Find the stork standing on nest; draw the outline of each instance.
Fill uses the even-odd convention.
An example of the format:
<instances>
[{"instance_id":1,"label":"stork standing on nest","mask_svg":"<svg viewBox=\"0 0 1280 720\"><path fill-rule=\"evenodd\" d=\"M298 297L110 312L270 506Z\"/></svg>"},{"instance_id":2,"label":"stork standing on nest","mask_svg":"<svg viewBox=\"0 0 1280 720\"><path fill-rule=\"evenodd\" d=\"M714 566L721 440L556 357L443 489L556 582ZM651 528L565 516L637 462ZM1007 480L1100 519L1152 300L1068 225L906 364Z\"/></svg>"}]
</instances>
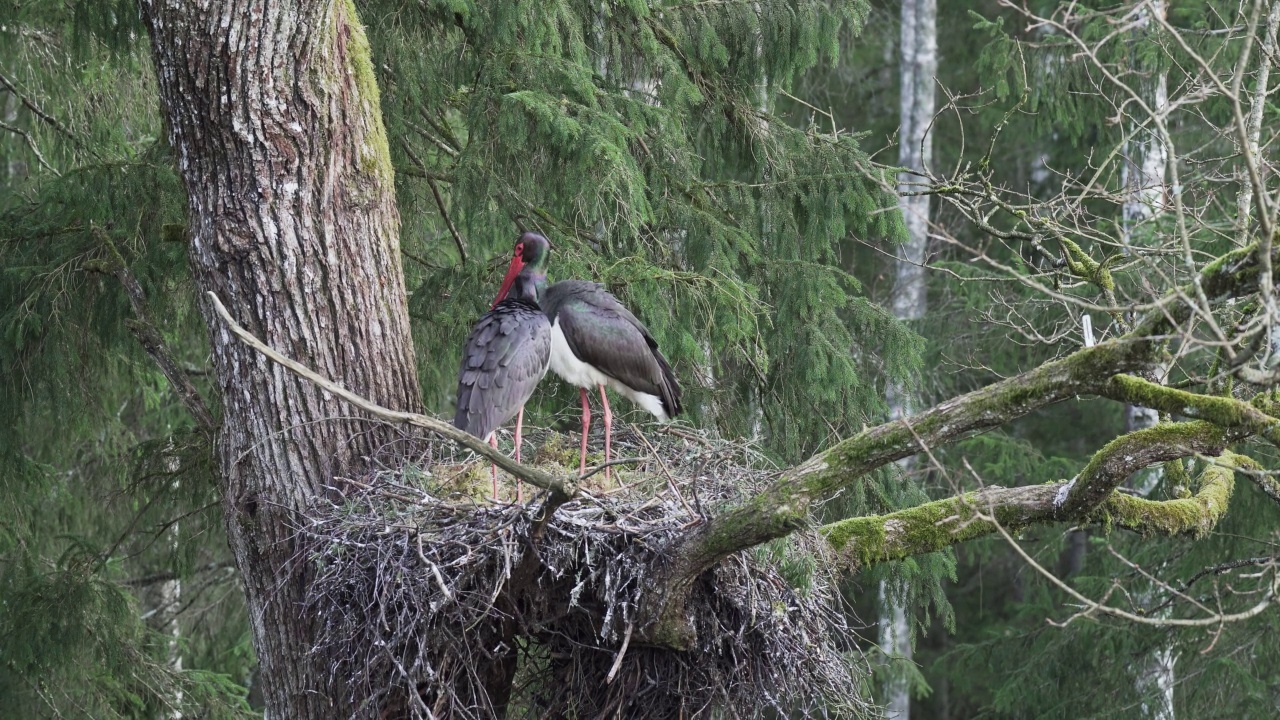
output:
<instances>
[{"instance_id":1,"label":"stork standing on nest","mask_svg":"<svg viewBox=\"0 0 1280 720\"><path fill-rule=\"evenodd\" d=\"M590 424L588 388L598 388L602 402L605 428L605 463L610 461L612 416L605 387L612 388L664 422L681 413L680 387L672 369L645 326L610 293L597 283L568 279L553 285L540 294L540 304L550 322L551 353L550 369L568 384L579 387L582 406L582 438L580 456L580 475L585 473L587 440Z\"/></svg>"},{"instance_id":2,"label":"stork standing on nest","mask_svg":"<svg viewBox=\"0 0 1280 720\"><path fill-rule=\"evenodd\" d=\"M517 418L514 455L517 462L521 459L523 408L548 368L552 345L550 322L538 303L538 289L545 286L545 267L549 251L549 243L540 235L525 233L516 243L509 267L493 306L475 325L465 344L457 391L457 407L453 425L482 439L497 447L496 430L513 417ZM492 469L493 495L497 499L497 474L495 465ZM517 478L517 502L520 498L520 483Z\"/></svg>"}]
</instances>

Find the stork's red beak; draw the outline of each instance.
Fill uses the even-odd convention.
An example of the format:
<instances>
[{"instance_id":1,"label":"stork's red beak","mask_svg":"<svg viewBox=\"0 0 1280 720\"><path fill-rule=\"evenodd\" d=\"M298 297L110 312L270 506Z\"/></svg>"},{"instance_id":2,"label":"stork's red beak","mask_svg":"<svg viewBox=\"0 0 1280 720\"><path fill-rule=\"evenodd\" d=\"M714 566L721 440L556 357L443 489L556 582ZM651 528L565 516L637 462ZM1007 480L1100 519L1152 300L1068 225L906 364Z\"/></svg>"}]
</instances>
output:
<instances>
[{"instance_id":1,"label":"stork's red beak","mask_svg":"<svg viewBox=\"0 0 1280 720\"><path fill-rule=\"evenodd\" d=\"M492 304L491 309L504 299L515 279L521 272L525 264L521 254L516 254L512 259L498 294Z\"/></svg>"}]
</instances>

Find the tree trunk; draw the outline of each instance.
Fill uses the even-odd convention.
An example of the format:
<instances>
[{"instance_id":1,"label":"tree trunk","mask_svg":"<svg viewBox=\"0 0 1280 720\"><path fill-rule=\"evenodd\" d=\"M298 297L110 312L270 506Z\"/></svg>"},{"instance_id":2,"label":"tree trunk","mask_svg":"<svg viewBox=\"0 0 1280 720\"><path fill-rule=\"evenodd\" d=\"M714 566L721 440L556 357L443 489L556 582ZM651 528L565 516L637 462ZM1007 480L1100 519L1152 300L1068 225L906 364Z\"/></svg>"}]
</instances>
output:
<instances>
[{"instance_id":1,"label":"tree trunk","mask_svg":"<svg viewBox=\"0 0 1280 720\"><path fill-rule=\"evenodd\" d=\"M935 111L934 85L937 68L936 0L903 0L901 25L899 166L922 172L932 163L932 144L926 133ZM930 196L925 194L900 196L899 202L908 232L908 241L898 249L892 307L897 318L911 320L922 317L926 309L924 262L927 248ZM908 183L921 181L921 177L905 172L899 175L899 192L909 192L913 189Z\"/></svg>"},{"instance_id":2,"label":"tree trunk","mask_svg":"<svg viewBox=\"0 0 1280 720\"><path fill-rule=\"evenodd\" d=\"M1122 248L1127 254L1136 243L1132 233L1138 225L1152 220L1165 211L1167 185L1166 181L1169 150L1156 130L1137 131L1128 145L1130 152L1122 168L1122 180L1125 186L1125 200L1122 206ZM1134 685L1142 695L1153 699L1151 703L1142 702L1143 715L1158 720L1173 720L1174 652L1170 645L1156 650L1138 666ZM1168 77L1166 71L1158 71L1151 79L1149 106L1156 115L1168 112ZM1131 432L1156 425L1159 421L1159 413L1153 409L1130 404L1126 406L1126 430ZM1136 473L1129 484L1144 497L1150 494L1159 484L1163 476L1162 466L1155 466ZM1166 11L1164 2L1157 0L1148 6L1138 10L1136 33L1150 33L1155 31L1150 11L1163 16ZM1162 368L1157 368L1151 379L1164 382ZM1154 587L1141 594L1145 599L1154 593Z\"/></svg>"},{"instance_id":3,"label":"tree trunk","mask_svg":"<svg viewBox=\"0 0 1280 720\"><path fill-rule=\"evenodd\" d=\"M357 393L393 408L416 410L419 402L398 244L398 221L391 168L368 45L350 0L214 0L202 4L141 0L142 12L150 33L161 101L189 200L190 260L210 333L211 351L223 405L222 428L217 445L228 537L244 582L268 718L344 717L340 688L331 687L327 659L309 653L315 624L301 608L310 568L292 529L297 517L337 478L365 473L371 455L398 434L389 426L351 419L350 406L275 366L235 339L221 324L204 293L215 292L238 320L266 342Z\"/></svg>"},{"instance_id":4,"label":"tree trunk","mask_svg":"<svg viewBox=\"0 0 1280 720\"><path fill-rule=\"evenodd\" d=\"M903 0L901 17L899 166L922 172L931 164L932 144L926 132L935 110L934 85L937 65L936 0ZM923 265L927 254L930 195L900 195L899 202L908 232L908 241L898 248L892 302L894 317L909 321L923 317L927 308L926 281ZM884 654L909 662L912 654L907 614L902 602L903 593L890 591L882 581L879 593L880 607L880 645ZM909 687L903 674L892 672L884 690L886 717L896 720L906 720L910 713ZM888 398L891 419L910 416L913 400L906 388L889 387ZM922 179L907 171L899 176L900 192L910 192L912 182ZM914 469L915 457L908 457L898 462L903 473L908 474Z\"/></svg>"}]
</instances>

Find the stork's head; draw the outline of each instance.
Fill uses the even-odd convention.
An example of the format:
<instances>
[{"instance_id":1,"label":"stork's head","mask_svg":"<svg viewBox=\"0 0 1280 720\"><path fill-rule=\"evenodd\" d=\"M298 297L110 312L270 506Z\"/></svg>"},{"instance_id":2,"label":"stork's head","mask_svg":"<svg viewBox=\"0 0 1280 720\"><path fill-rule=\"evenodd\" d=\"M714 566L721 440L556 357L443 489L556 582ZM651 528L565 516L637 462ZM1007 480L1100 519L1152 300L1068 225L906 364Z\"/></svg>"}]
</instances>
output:
<instances>
[{"instance_id":1,"label":"stork's head","mask_svg":"<svg viewBox=\"0 0 1280 720\"><path fill-rule=\"evenodd\" d=\"M530 286L540 286L545 280L545 269L550 250L550 242L544 237L534 232L525 232L519 238L514 246L512 258L507 272L493 306L506 297L518 275L528 278Z\"/></svg>"}]
</instances>

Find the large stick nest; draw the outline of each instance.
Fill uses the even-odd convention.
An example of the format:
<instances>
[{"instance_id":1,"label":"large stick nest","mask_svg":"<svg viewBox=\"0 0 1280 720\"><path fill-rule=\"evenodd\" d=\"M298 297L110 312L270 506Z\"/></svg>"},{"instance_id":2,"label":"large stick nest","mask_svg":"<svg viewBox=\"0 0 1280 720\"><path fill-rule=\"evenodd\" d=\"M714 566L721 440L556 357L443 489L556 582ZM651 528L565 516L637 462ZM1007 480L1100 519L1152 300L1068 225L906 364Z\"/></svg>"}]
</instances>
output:
<instances>
[{"instance_id":1,"label":"large stick nest","mask_svg":"<svg viewBox=\"0 0 1280 720\"><path fill-rule=\"evenodd\" d=\"M543 496L527 497L525 505L489 500L489 466L437 446L417 459L345 488L342 501L314 512L300 530L309 539L313 571L308 610L320 625L317 652L334 659L331 685L356 707L357 717L490 718L505 712L508 717L655 718L809 716L863 717L871 710L863 695L867 672L832 577L824 573L823 546L810 531L728 558L698 581L689 608L698 641L689 652L642 645L639 608L670 541L691 530L708 513L760 490L776 474L750 447L677 431L646 438L631 428L614 434L614 456L645 458L644 464L613 468L614 483L596 485L540 523ZM541 447L533 461L563 474L565 464L576 467L577 453L551 431L532 431L525 447Z\"/></svg>"}]
</instances>

